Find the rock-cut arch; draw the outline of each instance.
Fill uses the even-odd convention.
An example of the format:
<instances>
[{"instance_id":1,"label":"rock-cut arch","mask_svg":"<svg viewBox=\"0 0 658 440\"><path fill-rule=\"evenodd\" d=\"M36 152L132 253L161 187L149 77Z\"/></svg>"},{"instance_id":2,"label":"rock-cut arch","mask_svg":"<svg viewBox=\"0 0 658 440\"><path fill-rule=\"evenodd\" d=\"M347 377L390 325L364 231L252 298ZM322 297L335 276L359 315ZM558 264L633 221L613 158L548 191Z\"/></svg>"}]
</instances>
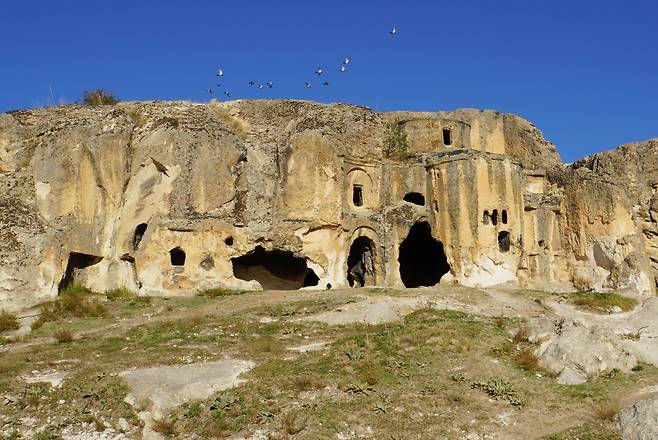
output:
<instances>
[{"instance_id":1,"label":"rock-cut arch","mask_svg":"<svg viewBox=\"0 0 658 440\"><path fill-rule=\"evenodd\" d=\"M433 238L430 225L427 221L418 221L411 228L407 236L400 244L398 261L400 266L400 276L404 286L410 288L422 286L432 286L438 283L442 276L450 270L442 243Z\"/></svg>"}]
</instances>

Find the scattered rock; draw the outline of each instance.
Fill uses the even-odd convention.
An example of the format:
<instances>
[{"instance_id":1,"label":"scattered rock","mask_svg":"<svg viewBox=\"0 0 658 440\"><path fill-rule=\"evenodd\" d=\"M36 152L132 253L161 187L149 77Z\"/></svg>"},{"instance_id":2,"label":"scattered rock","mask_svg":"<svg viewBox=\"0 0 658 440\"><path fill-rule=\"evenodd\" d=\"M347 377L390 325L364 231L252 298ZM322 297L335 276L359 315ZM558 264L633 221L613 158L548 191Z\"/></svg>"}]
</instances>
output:
<instances>
[{"instance_id":1,"label":"scattered rock","mask_svg":"<svg viewBox=\"0 0 658 440\"><path fill-rule=\"evenodd\" d=\"M623 440L654 440L658 438L658 395L637 402L622 409L619 416L619 421L620 433Z\"/></svg>"}]
</instances>

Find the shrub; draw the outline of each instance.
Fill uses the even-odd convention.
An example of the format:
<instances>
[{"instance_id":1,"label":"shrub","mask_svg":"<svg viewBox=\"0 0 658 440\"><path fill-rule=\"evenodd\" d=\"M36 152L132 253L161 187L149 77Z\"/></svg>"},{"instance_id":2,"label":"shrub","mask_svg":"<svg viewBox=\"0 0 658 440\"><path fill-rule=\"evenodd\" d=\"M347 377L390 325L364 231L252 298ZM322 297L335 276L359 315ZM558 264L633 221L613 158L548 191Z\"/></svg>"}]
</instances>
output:
<instances>
[{"instance_id":1,"label":"shrub","mask_svg":"<svg viewBox=\"0 0 658 440\"><path fill-rule=\"evenodd\" d=\"M621 406L619 400L606 400L608 401L601 402L594 407L594 411L598 418L605 421L615 421L618 413L620 412Z\"/></svg>"},{"instance_id":2,"label":"shrub","mask_svg":"<svg viewBox=\"0 0 658 440\"><path fill-rule=\"evenodd\" d=\"M525 370L532 371L541 370L538 358L537 358L532 347L527 347L518 353L516 357L516 362L521 368Z\"/></svg>"},{"instance_id":3,"label":"shrub","mask_svg":"<svg viewBox=\"0 0 658 440\"><path fill-rule=\"evenodd\" d=\"M130 290L124 287L122 287L106 292L105 296L111 301L120 300L124 300L136 298L136 294Z\"/></svg>"},{"instance_id":4,"label":"shrub","mask_svg":"<svg viewBox=\"0 0 658 440\"><path fill-rule=\"evenodd\" d=\"M82 103L85 105L94 106L108 105L112 105L116 104L120 101L110 93L105 91L102 89L98 89L90 91L83 91L83 99Z\"/></svg>"},{"instance_id":5,"label":"shrub","mask_svg":"<svg viewBox=\"0 0 658 440\"><path fill-rule=\"evenodd\" d=\"M73 335L71 331L67 329L58 329L53 335L57 342L60 343L67 343L72 341L73 339Z\"/></svg>"},{"instance_id":6,"label":"shrub","mask_svg":"<svg viewBox=\"0 0 658 440\"><path fill-rule=\"evenodd\" d=\"M14 330L19 328L19 324L18 320L16 316L10 313L3 310L4 311L0 311L0 334L8 330Z\"/></svg>"}]
</instances>

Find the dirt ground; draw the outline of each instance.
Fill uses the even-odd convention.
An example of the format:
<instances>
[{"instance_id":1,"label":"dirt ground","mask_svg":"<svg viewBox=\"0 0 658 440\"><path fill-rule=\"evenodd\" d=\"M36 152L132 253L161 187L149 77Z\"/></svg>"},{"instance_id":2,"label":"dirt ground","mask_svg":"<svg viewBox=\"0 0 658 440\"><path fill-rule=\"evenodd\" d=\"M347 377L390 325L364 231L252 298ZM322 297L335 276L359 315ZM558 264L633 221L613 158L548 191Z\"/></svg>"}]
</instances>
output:
<instances>
[{"instance_id":1,"label":"dirt ground","mask_svg":"<svg viewBox=\"0 0 658 440\"><path fill-rule=\"evenodd\" d=\"M536 347L519 334L535 319L566 316L592 321L621 333L637 331L639 336L628 341L640 354L657 353L652 299L630 312L601 314L580 310L569 302L568 296L509 288L476 289L454 286L401 290L372 288L318 291L225 292L214 297L122 298L111 300L97 296L108 311L101 317L52 320L32 332L22 330L3 339L0 348L0 438L70 439L152 438L339 439L618 439L616 415L621 406L658 390L658 369L646 361L630 372L612 371L581 385L561 385L528 354ZM26 311L23 328L35 320L36 311Z\"/></svg>"}]
</instances>

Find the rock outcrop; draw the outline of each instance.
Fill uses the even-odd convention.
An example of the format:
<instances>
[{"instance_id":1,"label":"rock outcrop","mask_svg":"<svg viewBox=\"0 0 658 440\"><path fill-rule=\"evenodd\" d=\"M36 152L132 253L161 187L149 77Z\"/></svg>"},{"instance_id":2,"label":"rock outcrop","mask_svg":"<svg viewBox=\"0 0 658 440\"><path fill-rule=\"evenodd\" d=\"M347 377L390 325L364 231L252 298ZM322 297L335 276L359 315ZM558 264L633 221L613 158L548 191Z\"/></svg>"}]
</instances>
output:
<instances>
[{"instance_id":1,"label":"rock outcrop","mask_svg":"<svg viewBox=\"0 0 658 440\"><path fill-rule=\"evenodd\" d=\"M619 415L620 434L623 440L650 440L658 438L658 395L639 401L622 409Z\"/></svg>"},{"instance_id":2,"label":"rock outcrop","mask_svg":"<svg viewBox=\"0 0 658 440\"><path fill-rule=\"evenodd\" d=\"M216 287L286 289L375 285L416 287L450 281L484 286L513 281L529 287L614 288L652 294L658 274L658 204L654 195L658 179L657 141L633 144L565 166L551 143L530 123L517 116L470 109L436 113L374 113L368 108L339 104L326 105L309 102L261 100L203 104L183 102L138 102L99 107L68 106L12 112L0 116L0 308L17 308L56 296L61 288L76 281L100 292L123 286L144 294L172 294Z\"/></svg>"}]
</instances>

